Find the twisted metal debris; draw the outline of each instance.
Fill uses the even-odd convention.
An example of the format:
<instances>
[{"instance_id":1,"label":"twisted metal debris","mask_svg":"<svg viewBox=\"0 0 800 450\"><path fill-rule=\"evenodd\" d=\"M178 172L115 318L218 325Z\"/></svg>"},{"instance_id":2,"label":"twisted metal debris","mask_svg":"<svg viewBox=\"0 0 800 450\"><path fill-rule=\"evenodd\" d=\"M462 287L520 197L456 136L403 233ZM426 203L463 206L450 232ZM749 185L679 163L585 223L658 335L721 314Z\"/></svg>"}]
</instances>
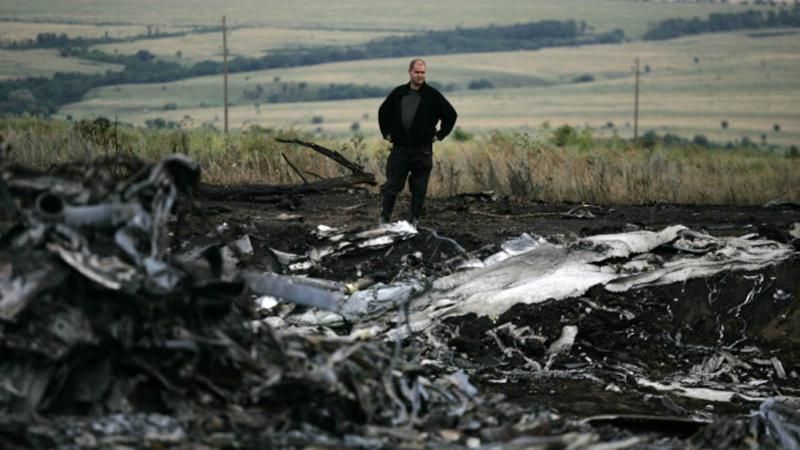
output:
<instances>
[{"instance_id":1,"label":"twisted metal debris","mask_svg":"<svg viewBox=\"0 0 800 450\"><path fill-rule=\"evenodd\" d=\"M277 332L255 315L251 295L271 295L300 304L331 309L342 299L342 285L257 271L221 268L222 250L241 249L224 243L205 246L195 257L173 253L169 226L199 179L199 166L185 156L173 155L152 166L141 164L128 178L101 185L91 170L41 174L9 169L3 178L18 204L19 213L3 233L0 247L0 376L0 436L22 446L77 448L134 440L170 444L184 442L203 426L209 411L214 411L226 431L246 430L246 439L269 440L272 433L311 427L331 436L364 434L364 427L423 427L432 420L454 422L475 404L476 392L463 374L434 370L410 362L398 346L350 337L307 335L287 330ZM87 419L58 426L34 426L40 417L58 417L63 414L88 415ZM405 439L388 431L371 433L387 442Z\"/></svg>"}]
</instances>

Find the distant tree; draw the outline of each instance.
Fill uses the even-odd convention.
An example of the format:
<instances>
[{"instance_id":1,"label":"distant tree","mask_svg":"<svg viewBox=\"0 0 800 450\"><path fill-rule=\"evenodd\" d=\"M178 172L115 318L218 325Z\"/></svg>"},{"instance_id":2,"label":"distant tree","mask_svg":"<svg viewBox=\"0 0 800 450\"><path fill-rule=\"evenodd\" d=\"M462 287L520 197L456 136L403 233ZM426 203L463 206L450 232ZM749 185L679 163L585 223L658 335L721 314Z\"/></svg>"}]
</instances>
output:
<instances>
[{"instance_id":1,"label":"distant tree","mask_svg":"<svg viewBox=\"0 0 800 450\"><path fill-rule=\"evenodd\" d=\"M776 123L773 126L773 130L776 132L780 132L781 128L780 124Z\"/></svg>"},{"instance_id":2,"label":"distant tree","mask_svg":"<svg viewBox=\"0 0 800 450\"><path fill-rule=\"evenodd\" d=\"M574 83L582 83L591 82L595 81L595 77L591 74L582 74L582 75L575 77L573 80Z\"/></svg>"},{"instance_id":3,"label":"distant tree","mask_svg":"<svg viewBox=\"0 0 800 450\"><path fill-rule=\"evenodd\" d=\"M31 105L36 103L36 99L34 95L30 90L26 89L16 89L18 90L11 91L8 95L8 99L13 102L23 104L31 104Z\"/></svg>"},{"instance_id":4,"label":"distant tree","mask_svg":"<svg viewBox=\"0 0 800 450\"><path fill-rule=\"evenodd\" d=\"M360 129L360 123L358 122L353 122L350 127L351 131L356 132L358 132Z\"/></svg>"},{"instance_id":5,"label":"distant tree","mask_svg":"<svg viewBox=\"0 0 800 450\"><path fill-rule=\"evenodd\" d=\"M467 88L471 90L490 89L495 87L492 82L487 79L480 79L478 80L471 80L468 84Z\"/></svg>"},{"instance_id":6,"label":"distant tree","mask_svg":"<svg viewBox=\"0 0 800 450\"><path fill-rule=\"evenodd\" d=\"M701 147L707 148L710 146L710 142L706 136L702 134L698 134L693 137L693 143L698 146Z\"/></svg>"},{"instance_id":7,"label":"distant tree","mask_svg":"<svg viewBox=\"0 0 800 450\"><path fill-rule=\"evenodd\" d=\"M800 7L796 6L792 8L781 8L778 13L771 11L765 15L761 11L751 10L728 13L711 13L707 21L696 17L690 19L678 18L669 19L653 24L643 36L645 40L671 39L679 36L717 32L723 32L746 29L756 29L768 27L800 27Z\"/></svg>"},{"instance_id":8,"label":"distant tree","mask_svg":"<svg viewBox=\"0 0 800 450\"><path fill-rule=\"evenodd\" d=\"M256 100L260 98L264 92L264 88L261 84L257 83L253 89L249 89L245 88L242 93L245 98L249 100Z\"/></svg>"},{"instance_id":9,"label":"distant tree","mask_svg":"<svg viewBox=\"0 0 800 450\"><path fill-rule=\"evenodd\" d=\"M178 123L173 121L169 121L159 117L160 118L149 119L145 120L145 126L149 128L164 129L174 129L179 127Z\"/></svg>"},{"instance_id":10,"label":"distant tree","mask_svg":"<svg viewBox=\"0 0 800 450\"><path fill-rule=\"evenodd\" d=\"M152 53L147 50L143 49L138 51L137 50L136 57L137 59L142 62L147 62L153 60L155 57Z\"/></svg>"},{"instance_id":11,"label":"distant tree","mask_svg":"<svg viewBox=\"0 0 800 450\"><path fill-rule=\"evenodd\" d=\"M324 120L322 115L316 115L311 118L311 123L314 124L322 124Z\"/></svg>"},{"instance_id":12,"label":"distant tree","mask_svg":"<svg viewBox=\"0 0 800 450\"><path fill-rule=\"evenodd\" d=\"M642 147L646 149L654 149L659 141L659 138L656 132L652 130L648 130L641 138L640 142Z\"/></svg>"},{"instance_id":13,"label":"distant tree","mask_svg":"<svg viewBox=\"0 0 800 450\"><path fill-rule=\"evenodd\" d=\"M564 147L570 142L574 141L577 136L576 130L568 124L564 124L555 130L553 132L552 140L555 145L559 147Z\"/></svg>"},{"instance_id":14,"label":"distant tree","mask_svg":"<svg viewBox=\"0 0 800 450\"><path fill-rule=\"evenodd\" d=\"M455 141L459 142L463 142L470 141L473 137L473 135L467 132L460 127L456 127L453 131L453 135L452 136Z\"/></svg>"},{"instance_id":15,"label":"distant tree","mask_svg":"<svg viewBox=\"0 0 800 450\"><path fill-rule=\"evenodd\" d=\"M722 129L725 130L728 128L729 124L727 120L722 120L720 123Z\"/></svg>"}]
</instances>

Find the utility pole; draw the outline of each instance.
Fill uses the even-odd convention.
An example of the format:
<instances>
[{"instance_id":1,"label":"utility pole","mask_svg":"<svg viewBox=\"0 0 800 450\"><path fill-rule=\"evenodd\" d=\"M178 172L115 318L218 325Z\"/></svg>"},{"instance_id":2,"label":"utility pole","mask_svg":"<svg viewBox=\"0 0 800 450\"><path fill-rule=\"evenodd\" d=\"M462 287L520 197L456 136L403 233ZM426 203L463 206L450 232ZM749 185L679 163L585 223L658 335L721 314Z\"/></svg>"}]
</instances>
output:
<instances>
[{"instance_id":1,"label":"utility pole","mask_svg":"<svg viewBox=\"0 0 800 450\"><path fill-rule=\"evenodd\" d=\"M640 77L639 58L636 58L635 87L635 92L634 115L634 142L638 142L638 129L639 107L639 91Z\"/></svg>"},{"instance_id":2,"label":"utility pole","mask_svg":"<svg viewBox=\"0 0 800 450\"><path fill-rule=\"evenodd\" d=\"M222 17L223 45L223 61L224 83L224 132L227 137L228 133L229 127L228 104L228 62L227 58L228 54L227 43L226 18L224 14Z\"/></svg>"}]
</instances>

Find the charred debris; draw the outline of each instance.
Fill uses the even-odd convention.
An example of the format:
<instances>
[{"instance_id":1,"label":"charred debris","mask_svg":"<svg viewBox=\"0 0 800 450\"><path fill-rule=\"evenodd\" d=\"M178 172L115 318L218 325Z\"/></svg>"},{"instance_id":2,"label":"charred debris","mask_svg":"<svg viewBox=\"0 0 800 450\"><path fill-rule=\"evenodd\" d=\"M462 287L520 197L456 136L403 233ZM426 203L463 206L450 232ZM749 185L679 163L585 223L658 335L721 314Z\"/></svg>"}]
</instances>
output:
<instances>
[{"instance_id":1,"label":"charred debris","mask_svg":"<svg viewBox=\"0 0 800 450\"><path fill-rule=\"evenodd\" d=\"M681 226L575 238L525 234L491 248L466 249L455 240L403 222L372 228L337 229L320 224L304 252L269 251L257 256L250 236L226 233L221 225L203 236L185 232L187 215L205 220L202 199L260 198L374 182L374 176L342 158L352 175L293 186L251 186L224 188L200 185L200 167L190 158L174 154L153 165L124 157L69 164L44 172L4 164L0 190L3 212L0 260L0 438L3 448L83 449L88 448L595 448L798 448L800 444L798 264L796 245L752 235L717 237ZM361 264L347 281L308 276L352 253L367 261L382 258L396 245L413 242L442 249L433 259L410 250L397 273L373 273ZM590 220L603 209L584 207L563 213L574 220ZM314 144L295 142L334 158L342 155Z\"/></svg>"}]
</instances>

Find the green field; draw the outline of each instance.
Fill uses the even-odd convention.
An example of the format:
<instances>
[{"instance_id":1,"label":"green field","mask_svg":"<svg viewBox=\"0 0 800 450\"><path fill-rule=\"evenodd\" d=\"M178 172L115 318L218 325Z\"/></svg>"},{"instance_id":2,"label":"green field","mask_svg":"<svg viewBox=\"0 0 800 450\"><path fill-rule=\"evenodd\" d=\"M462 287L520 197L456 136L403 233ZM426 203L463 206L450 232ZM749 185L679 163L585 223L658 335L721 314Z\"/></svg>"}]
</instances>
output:
<instances>
[{"instance_id":1,"label":"green field","mask_svg":"<svg viewBox=\"0 0 800 450\"><path fill-rule=\"evenodd\" d=\"M259 57L278 49L295 49L314 46L331 45L348 45L362 43L374 39L401 34L374 31L324 30L277 28L242 28L230 30L227 37L230 59L238 56ZM107 53L133 54L142 49L146 49L160 58L173 58L179 50L182 60L189 63L207 60L222 61L222 32L219 33L199 33L182 36L156 39L145 39L127 42L98 45L91 47Z\"/></svg>"},{"instance_id":2,"label":"green field","mask_svg":"<svg viewBox=\"0 0 800 450\"><path fill-rule=\"evenodd\" d=\"M630 36L640 36L645 30L649 23L676 17L705 17L712 12L727 12L766 7L750 5L658 2L646 2L634 0L496 0L491 2L454 0L410 0L402 2L376 2L372 0L339 0L335 1L297 0L289 2L282 0L194 0L187 2L152 0L121 1L117 0L74 0L58 2L47 0L25 0L4 6L0 19L7 18L30 20L73 21L83 23L119 22L124 21L132 24L175 25L195 25L206 26L219 24L222 16L226 15L230 26L265 26L277 28L346 29L407 32L416 30L452 28L458 26L484 26L490 23L505 24L552 19L559 20L584 20L600 32L620 27Z\"/></svg>"},{"instance_id":3,"label":"green field","mask_svg":"<svg viewBox=\"0 0 800 450\"><path fill-rule=\"evenodd\" d=\"M769 143L792 144L800 143L800 78L800 38L795 34L756 38L742 32L691 37L668 41L551 49L528 52L509 52L428 57L429 80L443 85L451 83L463 88L470 80L486 78L498 88L478 91L462 89L447 94L460 113L459 126L469 131L515 128L538 129L545 121L556 127L563 123L596 128L600 134L633 135L634 59L641 59L640 131L653 130L660 134L671 132L690 137L699 133L720 141L738 140L745 136L759 143L764 135ZM358 121L361 133L376 134L375 115L381 99L255 105L242 99L241 92L259 83L267 85L275 80L316 83L364 83L389 88L406 80L406 58L339 63L308 67L235 74L229 80L231 128L257 124L264 127L292 127L309 130L319 127L328 132L351 133L351 125ZM156 85L127 85L94 90L82 102L62 108L60 116L85 117L104 116L139 124L156 117L198 125L208 123L222 127L222 76L214 76ZM576 84L572 79L583 74L591 74L596 81ZM323 124L311 124L313 116L322 116ZM163 110L166 103L175 103L177 110ZM721 121L728 121L727 129L722 128Z\"/></svg>"},{"instance_id":4,"label":"green field","mask_svg":"<svg viewBox=\"0 0 800 450\"><path fill-rule=\"evenodd\" d=\"M100 25L88 23L84 24L68 23L63 23L4 21L0 21L0 42L17 42L35 39L37 34L44 33L64 34L73 38L77 37L96 38L107 36L111 38L124 38L146 34L148 28L143 25ZM164 27L160 32L184 31L189 29L185 27Z\"/></svg>"},{"instance_id":5,"label":"green field","mask_svg":"<svg viewBox=\"0 0 800 450\"><path fill-rule=\"evenodd\" d=\"M115 71L124 69L118 65L94 62L72 57L60 57L58 50L52 49L8 50L0 49L0 79L11 79L25 77L51 76L57 72L76 72L88 74L103 73L109 70Z\"/></svg>"},{"instance_id":6,"label":"green field","mask_svg":"<svg viewBox=\"0 0 800 450\"><path fill-rule=\"evenodd\" d=\"M401 7L364 0L278 2L274 0L193 0L189 2L85 0L54 2L31 0L12 4L0 11L0 40L7 36L35 36L35 32L82 33L93 38L108 31L111 37L146 33L148 25L169 32L183 27L219 25L223 13L231 29L228 40L230 55L255 56L279 49L324 45L346 45L394 34L424 30L567 19L584 20L599 32L621 27L632 40L624 44L548 49L537 51L429 56L429 81L455 89L447 94L460 112L459 126L468 131L520 128L538 133L544 122L554 127L564 123L595 128L598 134L629 136L633 134L633 64L637 56L641 61L640 134L647 130L689 136L702 133L715 140L736 140L746 137L757 142L796 144L800 141L800 114L794 106L800 99L800 33L755 38L745 33L705 35L658 42L636 41L650 24L669 18L705 17L710 13L772 8L745 4L689 3L625 0L498 0L494 2L430 1L410 0ZM289 127L350 135L356 122L360 133L375 134L375 112L381 99L273 104L250 100L243 93L258 86L279 89L282 83L305 83L309 90L333 83L377 86L386 90L406 80L406 58L335 63L304 67L233 74L230 79L231 127ZM223 99L221 75L161 84L112 86L90 91L83 101L63 107L59 117L88 118L104 116L139 125L155 117L194 125L211 124L222 127ZM221 59L221 33L191 33L184 37L147 39L96 46L104 52L131 54L144 48L166 59L190 62ZM100 72L119 68L59 56L57 51L0 51L0 78L52 74L58 71ZM471 80L490 80L494 89L467 90ZM575 83L580 76L592 76L593 82Z\"/></svg>"}]
</instances>

